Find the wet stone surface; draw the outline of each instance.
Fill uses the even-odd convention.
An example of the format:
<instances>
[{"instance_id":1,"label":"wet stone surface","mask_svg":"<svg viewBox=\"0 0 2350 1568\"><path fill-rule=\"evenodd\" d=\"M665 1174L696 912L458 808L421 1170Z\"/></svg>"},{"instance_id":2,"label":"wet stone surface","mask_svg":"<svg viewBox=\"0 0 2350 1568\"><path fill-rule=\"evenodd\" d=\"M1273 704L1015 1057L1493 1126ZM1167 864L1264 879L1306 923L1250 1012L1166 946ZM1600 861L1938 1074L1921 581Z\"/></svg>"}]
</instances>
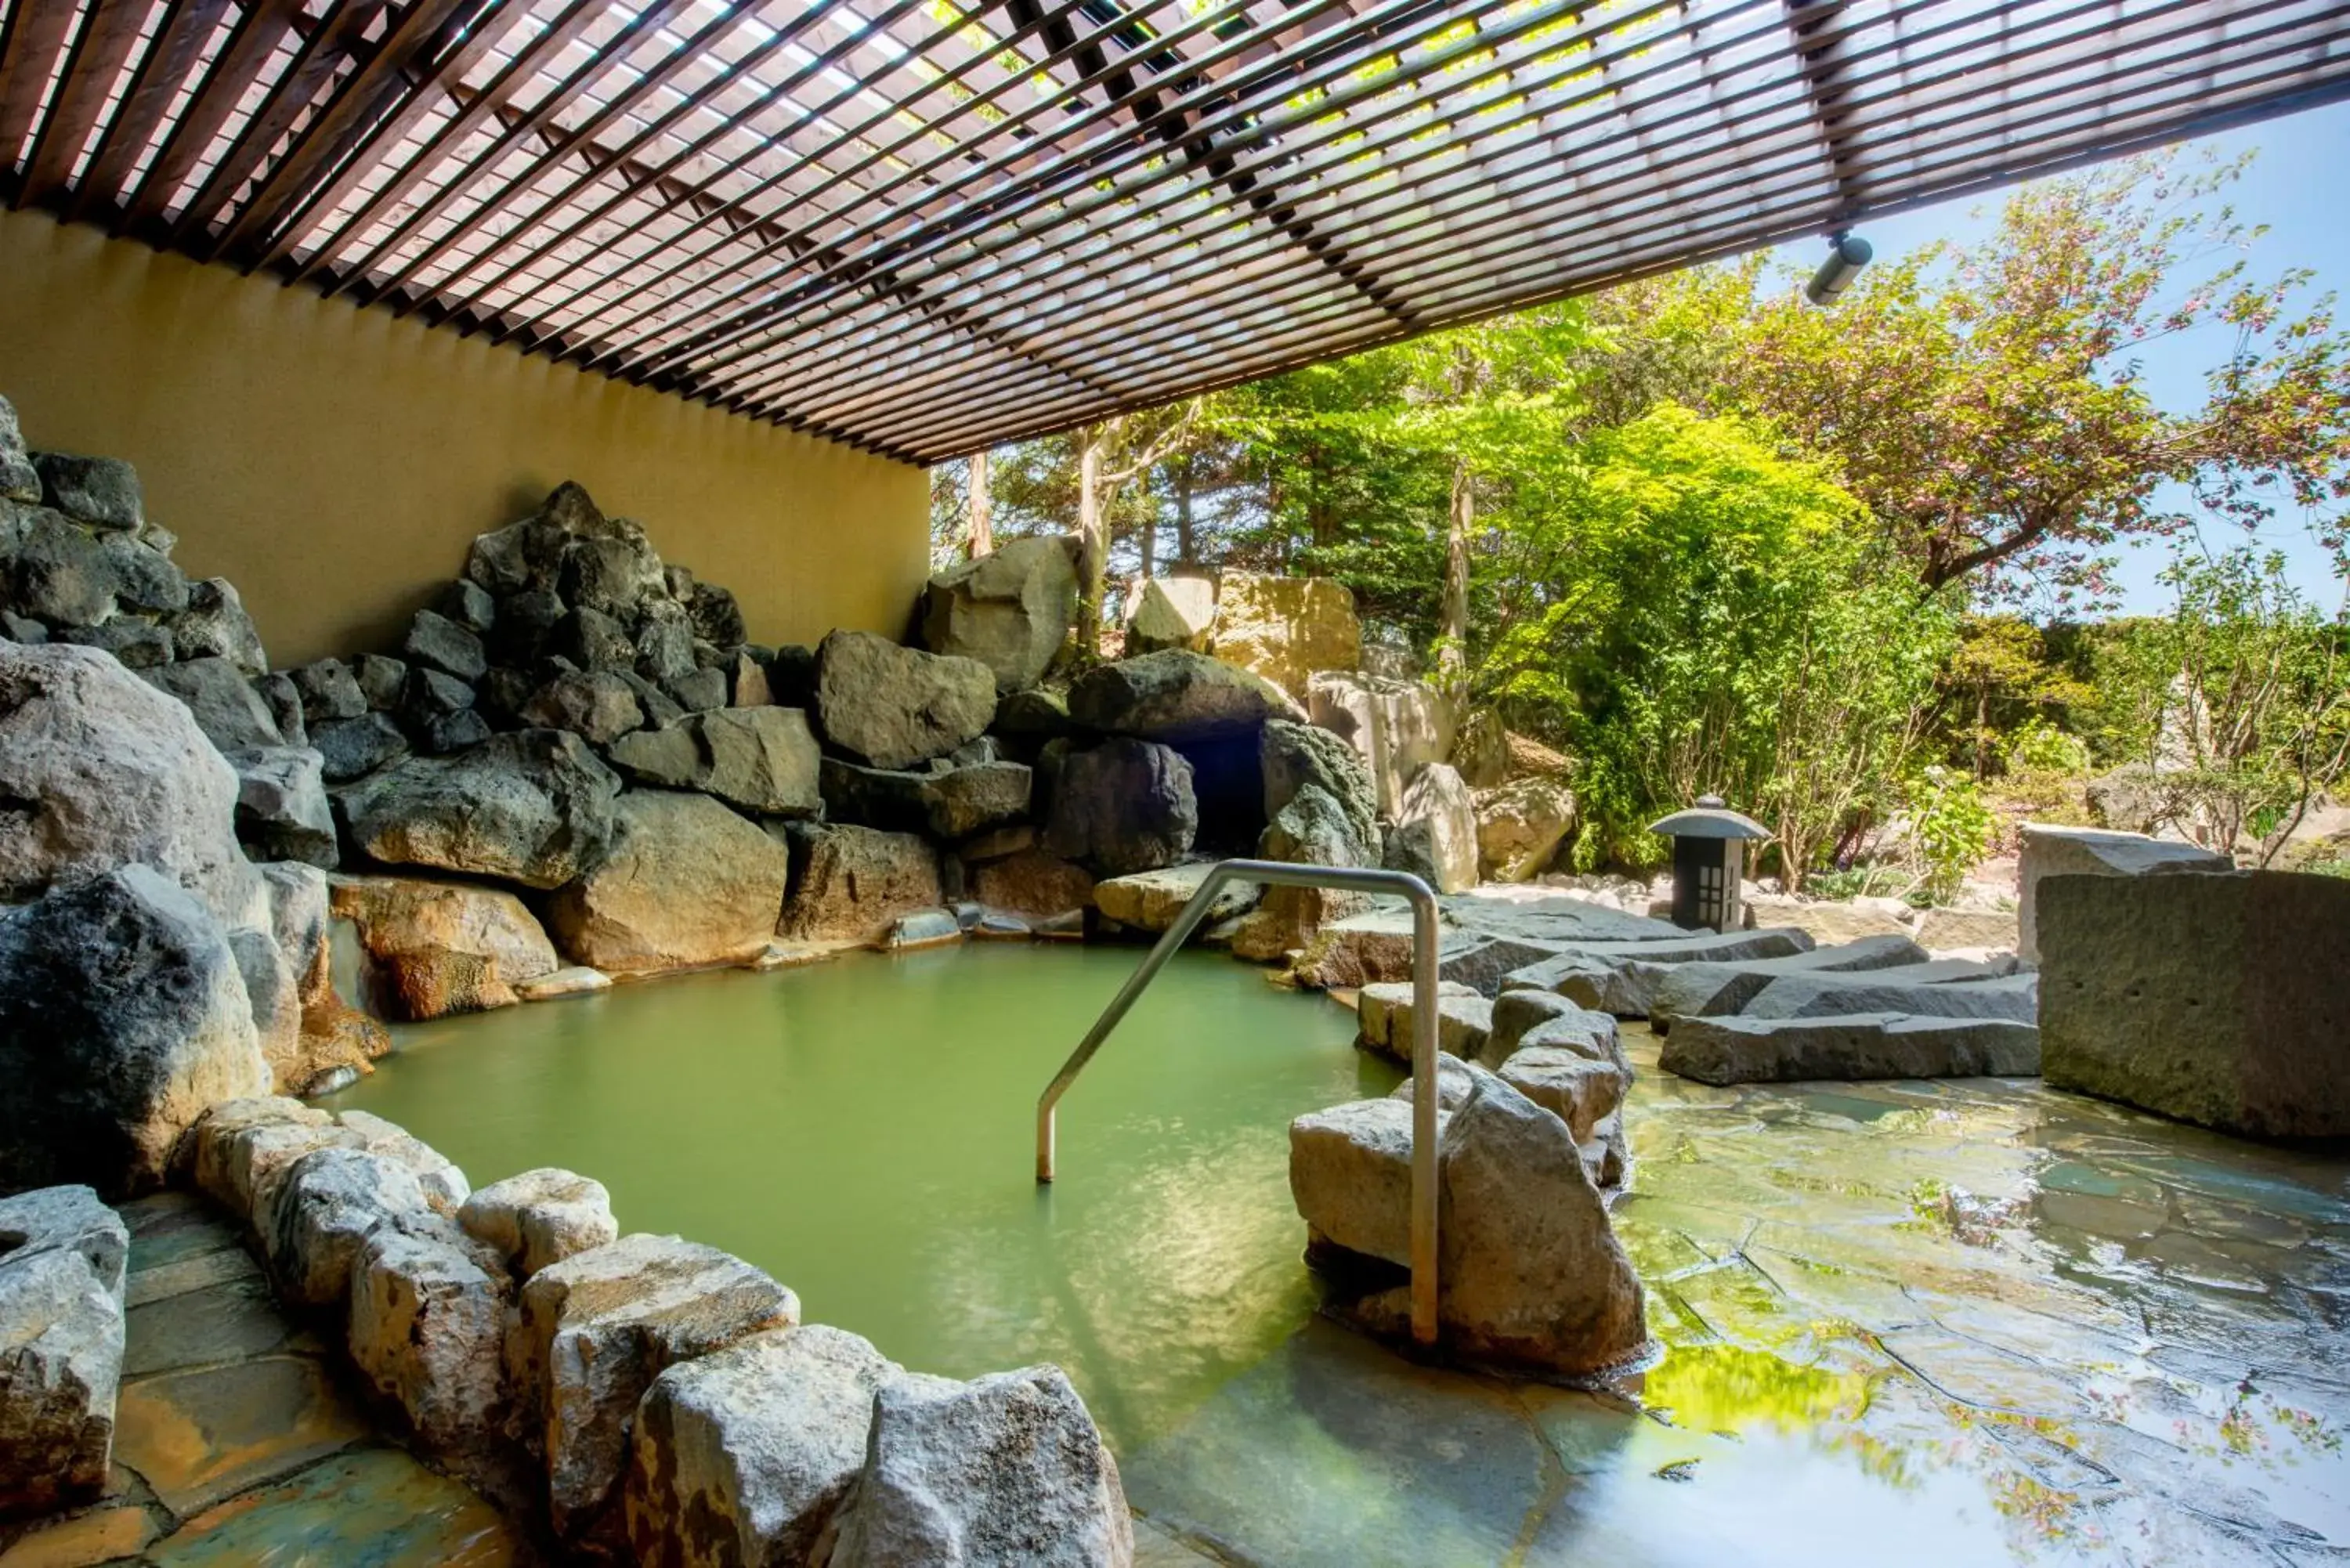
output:
<instances>
[{"instance_id":1,"label":"wet stone surface","mask_svg":"<svg viewBox=\"0 0 2350 1568\"><path fill-rule=\"evenodd\" d=\"M0 1524L0 1568L83 1568L108 1562L159 1567L267 1564L279 1568L493 1568L529 1560L520 1536L465 1486L429 1469L387 1441L357 1401L317 1336L290 1322L271 1302L261 1274L227 1224L200 1200L169 1193L123 1207L130 1234L126 1352L111 1480L102 1501L48 1520Z\"/></svg>"},{"instance_id":2,"label":"wet stone surface","mask_svg":"<svg viewBox=\"0 0 2350 1568\"><path fill-rule=\"evenodd\" d=\"M1615 1221L1648 1287L1655 1365L1595 1390L1519 1385L1419 1366L1319 1322L1227 1386L1180 1428L1120 1461L1136 1508L1167 1534L1245 1563L1804 1564L2165 1564L2303 1568L2350 1558L2350 1158L2244 1144L2016 1080L1702 1086L1659 1073L1653 1037L1627 1030L1638 1075L1627 1109L1637 1169Z\"/></svg>"}]
</instances>

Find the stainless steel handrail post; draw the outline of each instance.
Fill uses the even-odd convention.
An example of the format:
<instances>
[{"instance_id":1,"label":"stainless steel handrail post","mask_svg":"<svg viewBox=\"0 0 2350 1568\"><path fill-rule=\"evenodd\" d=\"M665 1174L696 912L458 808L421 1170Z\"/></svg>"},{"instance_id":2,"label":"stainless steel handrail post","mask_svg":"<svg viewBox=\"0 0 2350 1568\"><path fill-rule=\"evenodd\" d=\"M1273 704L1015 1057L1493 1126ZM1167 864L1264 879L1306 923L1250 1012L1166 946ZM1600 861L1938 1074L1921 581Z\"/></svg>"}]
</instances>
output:
<instances>
[{"instance_id":1,"label":"stainless steel handrail post","mask_svg":"<svg viewBox=\"0 0 2350 1568\"><path fill-rule=\"evenodd\" d=\"M1045 1184L1055 1179L1056 1104L1142 992L1201 921L1222 886L1234 882L1402 895L1413 911L1413 1089L1409 1224L1411 1332L1416 1342L1431 1345L1437 1338L1439 1297L1438 1068L1438 1014L1439 911L1434 893L1423 880L1409 873L1364 867L1329 867L1235 858L1218 863L1038 1098L1035 1179Z\"/></svg>"}]
</instances>

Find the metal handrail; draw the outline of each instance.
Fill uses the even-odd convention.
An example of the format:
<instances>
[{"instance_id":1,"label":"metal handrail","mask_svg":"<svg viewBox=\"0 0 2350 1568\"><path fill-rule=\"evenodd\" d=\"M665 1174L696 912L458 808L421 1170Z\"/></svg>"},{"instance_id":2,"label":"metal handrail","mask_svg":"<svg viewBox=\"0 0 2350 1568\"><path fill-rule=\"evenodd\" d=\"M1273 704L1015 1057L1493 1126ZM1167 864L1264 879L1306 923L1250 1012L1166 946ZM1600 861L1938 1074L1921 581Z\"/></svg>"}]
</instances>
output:
<instances>
[{"instance_id":1,"label":"metal handrail","mask_svg":"<svg viewBox=\"0 0 2350 1568\"><path fill-rule=\"evenodd\" d=\"M1036 1179L1040 1184L1055 1180L1056 1104L1142 992L1206 916L1217 892L1230 882L1397 894L1408 898L1413 912L1413 1085L1409 1225L1411 1332L1416 1342L1432 1345L1438 1333L1438 986L1439 913L1435 895L1425 881L1409 873L1375 868L1319 867L1250 859L1230 859L1218 863L1040 1096L1037 1114Z\"/></svg>"}]
</instances>

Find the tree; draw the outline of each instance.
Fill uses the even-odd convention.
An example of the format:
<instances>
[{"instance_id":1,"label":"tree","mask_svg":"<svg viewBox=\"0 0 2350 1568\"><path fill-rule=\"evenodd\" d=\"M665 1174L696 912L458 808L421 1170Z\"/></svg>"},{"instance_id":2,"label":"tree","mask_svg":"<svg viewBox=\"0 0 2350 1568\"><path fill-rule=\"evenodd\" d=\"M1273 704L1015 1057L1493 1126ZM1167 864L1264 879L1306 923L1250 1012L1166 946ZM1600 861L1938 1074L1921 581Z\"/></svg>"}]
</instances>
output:
<instances>
[{"instance_id":1,"label":"tree","mask_svg":"<svg viewBox=\"0 0 2350 1568\"><path fill-rule=\"evenodd\" d=\"M1111 545L1110 509L1121 486L1145 474L1185 442L1201 407L1196 399L1175 406L1141 414L1119 415L1079 427L1073 436L1077 469L1076 536L1079 542L1079 583L1076 628L1077 648L1088 656L1099 651L1107 566ZM1156 527L1155 516L1149 516L1144 526Z\"/></svg>"},{"instance_id":2,"label":"tree","mask_svg":"<svg viewBox=\"0 0 2350 1568\"><path fill-rule=\"evenodd\" d=\"M968 462L967 475L969 524L966 554L968 559L975 560L993 550L992 500L989 469L991 456L986 450L972 453Z\"/></svg>"},{"instance_id":3,"label":"tree","mask_svg":"<svg viewBox=\"0 0 2350 1568\"><path fill-rule=\"evenodd\" d=\"M1832 310L1813 307L1755 265L1702 272L1668 287L1667 329L1712 337L1712 349L1647 354L1637 369L1699 375L1715 383L1682 394L1771 421L1811 450L1825 454L1916 566L1927 590L1964 581L1980 592L2104 596L2102 548L2125 536L2177 531L2188 519L2165 504L2164 486L2184 484L2199 506L2254 527L2288 506L2305 510L2338 554L2345 549L2343 501L2350 498L2350 342L2333 327L2330 296L2308 300L2305 270L2254 281L2244 254L2260 237L2219 200L2242 161L2190 173L2159 154L2022 187L2006 202L1997 231L1978 247L1934 246L1870 268ZM2141 380L2146 345L2208 324L2222 328L2229 347L2207 377L2202 406L2177 415L2157 408Z\"/></svg>"},{"instance_id":4,"label":"tree","mask_svg":"<svg viewBox=\"0 0 2350 1568\"><path fill-rule=\"evenodd\" d=\"M1530 493L1504 514L1493 565L1511 583L1475 687L1576 756L1581 864L1651 863L1662 847L1645 825L1708 791L1719 793L1773 827L1781 873L1796 885L1868 821L1889 811L1925 740L1927 701L1952 628L1939 596L1920 604L1917 576L1876 537L1864 510L1816 464L1785 459L1762 431L1668 404L1583 444L1576 462L1554 467L1540 506Z\"/></svg>"},{"instance_id":5,"label":"tree","mask_svg":"<svg viewBox=\"0 0 2350 1568\"><path fill-rule=\"evenodd\" d=\"M2326 618L2286 582L2282 556L2244 547L2213 556L2183 545L2164 576L2178 597L2172 615L2129 623L2100 651L2101 698L2132 731L2137 759L2158 786L2159 813L2203 843L2228 851L2248 845L2268 865L2320 794L2350 775L2350 614Z\"/></svg>"}]
</instances>

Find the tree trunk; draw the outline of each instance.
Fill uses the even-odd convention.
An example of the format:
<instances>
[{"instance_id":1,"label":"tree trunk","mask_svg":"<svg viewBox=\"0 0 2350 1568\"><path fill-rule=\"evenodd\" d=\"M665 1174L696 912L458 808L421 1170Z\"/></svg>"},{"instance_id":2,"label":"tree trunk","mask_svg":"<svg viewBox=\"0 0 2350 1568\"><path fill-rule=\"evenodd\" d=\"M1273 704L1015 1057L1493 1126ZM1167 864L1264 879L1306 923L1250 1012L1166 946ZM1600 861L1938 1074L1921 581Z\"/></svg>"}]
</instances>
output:
<instances>
[{"instance_id":1,"label":"tree trunk","mask_svg":"<svg viewBox=\"0 0 2350 1568\"><path fill-rule=\"evenodd\" d=\"M1177 533L1179 564L1185 566L1195 565L1197 560L1193 509L1193 457L1187 452L1176 469Z\"/></svg>"},{"instance_id":2,"label":"tree trunk","mask_svg":"<svg viewBox=\"0 0 2350 1568\"><path fill-rule=\"evenodd\" d=\"M1139 548L1140 578L1147 579L1154 575L1157 535L1159 524L1158 501L1149 473L1146 472L1141 480L1145 500L1139 528Z\"/></svg>"},{"instance_id":3,"label":"tree trunk","mask_svg":"<svg viewBox=\"0 0 2350 1568\"><path fill-rule=\"evenodd\" d=\"M972 454L968 462L969 516L968 557L974 560L993 552L992 516L989 452L983 449Z\"/></svg>"},{"instance_id":4,"label":"tree trunk","mask_svg":"<svg viewBox=\"0 0 2350 1568\"><path fill-rule=\"evenodd\" d=\"M1469 542L1473 521L1473 494L1471 476L1466 462L1456 458L1452 470L1445 574L1441 612L1440 672L1448 684L1457 682L1465 671L1470 573Z\"/></svg>"},{"instance_id":5,"label":"tree trunk","mask_svg":"<svg viewBox=\"0 0 2350 1568\"><path fill-rule=\"evenodd\" d=\"M1078 585L1076 633L1081 658L1097 658L1100 647L1107 539L1104 535L1104 511L1101 480L1103 451L1107 441L1107 428L1093 424L1077 431L1079 451Z\"/></svg>"}]
</instances>

